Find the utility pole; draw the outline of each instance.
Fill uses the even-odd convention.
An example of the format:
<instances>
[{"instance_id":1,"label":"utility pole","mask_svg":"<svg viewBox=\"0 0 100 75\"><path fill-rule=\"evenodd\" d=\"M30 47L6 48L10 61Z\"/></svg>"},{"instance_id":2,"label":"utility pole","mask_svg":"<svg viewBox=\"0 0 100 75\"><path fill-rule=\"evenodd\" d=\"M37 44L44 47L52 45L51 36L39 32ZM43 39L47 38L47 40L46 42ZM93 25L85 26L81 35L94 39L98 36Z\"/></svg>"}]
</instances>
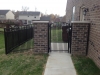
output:
<instances>
[{"instance_id":1,"label":"utility pole","mask_svg":"<svg viewBox=\"0 0 100 75\"><path fill-rule=\"evenodd\" d=\"M35 11L36 13L37 9L35 6Z\"/></svg>"},{"instance_id":2,"label":"utility pole","mask_svg":"<svg viewBox=\"0 0 100 75\"><path fill-rule=\"evenodd\" d=\"M47 17L47 11L46 9L45 14Z\"/></svg>"}]
</instances>

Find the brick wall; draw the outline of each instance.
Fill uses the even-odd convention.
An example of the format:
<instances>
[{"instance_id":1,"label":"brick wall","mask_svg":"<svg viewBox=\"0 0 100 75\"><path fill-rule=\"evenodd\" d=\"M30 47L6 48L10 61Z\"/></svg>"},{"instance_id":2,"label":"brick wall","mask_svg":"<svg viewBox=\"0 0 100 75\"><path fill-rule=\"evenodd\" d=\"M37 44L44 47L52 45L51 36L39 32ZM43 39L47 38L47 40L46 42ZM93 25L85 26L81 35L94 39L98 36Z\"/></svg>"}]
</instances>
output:
<instances>
[{"instance_id":1,"label":"brick wall","mask_svg":"<svg viewBox=\"0 0 100 75\"><path fill-rule=\"evenodd\" d=\"M48 23L40 23L36 22L38 23L34 23L34 53L37 53L35 54L40 53L48 53Z\"/></svg>"},{"instance_id":2,"label":"brick wall","mask_svg":"<svg viewBox=\"0 0 100 75\"><path fill-rule=\"evenodd\" d=\"M99 3L98 1L99 5L94 5L92 6L90 11L88 15L89 19L91 22L90 34L89 47L88 52L88 56L93 59L96 64L100 67L100 0ZM91 12L91 13L90 14L90 12Z\"/></svg>"},{"instance_id":3,"label":"brick wall","mask_svg":"<svg viewBox=\"0 0 100 75\"><path fill-rule=\"evenodd\" d=\"M72 23L72 39L71 52L72 50L71 54L74 55L79 55L86 56L87 44L88 35L88 31L89 23Z\"/></svg>"},{"instance_id":4,"label":"brick wall","mask_svg":"<svg viewBox=\"0 0 100 75\"><path fill-rule=\"evenodd\" d=\"M71 21L72 11L73 9L72 8L74 5L76 9L75 12L75 21L79 21L80 15L80 8L83 4L86 8L90 9L89 10L86 15L85 17L85 21L90 21L91 22L90 29L89 43L88 54L89 57L94 60L94 61L100 68L100 0L67 0L68 2L67 3L66 14L67 18L66 16L67 20L66 18L67 22L70 18Z\"/></svg>"}]
</instances>

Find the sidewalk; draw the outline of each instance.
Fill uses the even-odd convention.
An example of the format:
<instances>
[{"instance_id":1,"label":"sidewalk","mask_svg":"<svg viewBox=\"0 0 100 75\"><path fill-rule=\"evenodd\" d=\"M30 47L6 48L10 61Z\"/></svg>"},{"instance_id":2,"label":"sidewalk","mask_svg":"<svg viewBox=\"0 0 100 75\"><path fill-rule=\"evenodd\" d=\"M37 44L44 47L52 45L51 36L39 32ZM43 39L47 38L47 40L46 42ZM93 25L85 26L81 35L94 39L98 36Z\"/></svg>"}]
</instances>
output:
<instances>
[{"instance_id":1,"label":"sidewalk","mask_svg":"<svg viewBox=\"0 0 100 75\"><path fill-rule=\"evenodd\" d=\"M46 67L44 74L45 75L76 75L76 72L73 64L71 58L70 54L66 53L52 52L52 54L51 52L47 62Z\"/></svg>"}]
</instances>

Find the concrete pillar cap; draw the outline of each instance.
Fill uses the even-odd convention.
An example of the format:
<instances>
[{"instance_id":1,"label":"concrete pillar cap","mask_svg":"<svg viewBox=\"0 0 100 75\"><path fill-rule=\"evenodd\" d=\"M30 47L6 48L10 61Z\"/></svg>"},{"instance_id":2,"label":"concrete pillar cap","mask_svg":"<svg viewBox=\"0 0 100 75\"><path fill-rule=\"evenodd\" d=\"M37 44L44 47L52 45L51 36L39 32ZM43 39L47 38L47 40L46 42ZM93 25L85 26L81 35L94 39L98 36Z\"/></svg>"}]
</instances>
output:
<instances>
[{"instance_id":1,"label":"concrete pillar cap","mask_svg":"<svg viewBox=\"0 0 100 75\"><path fill-rule=\"evenodd\" d=\"M71 23L91 23L88 21L71 21Z\"/></svg>"},{"instance_id":2,"label":"concrete pillar cap","mask_svg":"<svg viewBox=\"0 0 100 75\"><path fill-rule=\"evenodd\" d=\"M33 21L33 23L49 23L49 21Z\"/></svg>"}]
</instances>

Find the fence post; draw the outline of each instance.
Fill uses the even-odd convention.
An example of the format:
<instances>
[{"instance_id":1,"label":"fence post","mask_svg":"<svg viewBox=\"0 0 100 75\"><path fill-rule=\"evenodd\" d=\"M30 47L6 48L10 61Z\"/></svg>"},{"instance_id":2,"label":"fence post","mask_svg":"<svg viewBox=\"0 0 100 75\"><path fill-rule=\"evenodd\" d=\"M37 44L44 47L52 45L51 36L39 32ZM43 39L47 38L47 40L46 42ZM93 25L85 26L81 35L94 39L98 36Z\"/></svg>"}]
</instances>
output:
<instances>
[{"instance_id":1,"label":"fence post","mask_svg":"<svg viewBox=\"0 0 100 75\"><path fill-rule=\"evenodd\" d=\"M6 29L4 27L4 32L5 44L5 54L8 54L7 49L7 41L6 37L7 39L6 33Z\"/></svg>"},{"instance_id":2,"label":"fence post","mask_svg":"<svg viewBox=\"0 0 100 75\"><path fill-rule=\"evenodd\" d=\"M34 53L38 54L36 53L48 53L48 39L49 41L48 36L48 27L49 21L36 21L32 22L34 23L34 51L33 49Z\"/></svg>"},{"instance_id":3,"label":"fence post","mask_svg":"<svg viewBox=\"0 0 100 75\"><path fill-rule=\"evenodd\" d=\"M88 28L90 24L90 22L84 21L73 21L71 22L72 24L72 39L71 50L71 54L74 55L79 55L86 56L87 52L87 47L88 49L87 45L88 47L87 43L88 44L87 40L88 42L88 36L89 38L88 33L89 29L88 31L89 28Z\"/></svg>"}]
</instances>

